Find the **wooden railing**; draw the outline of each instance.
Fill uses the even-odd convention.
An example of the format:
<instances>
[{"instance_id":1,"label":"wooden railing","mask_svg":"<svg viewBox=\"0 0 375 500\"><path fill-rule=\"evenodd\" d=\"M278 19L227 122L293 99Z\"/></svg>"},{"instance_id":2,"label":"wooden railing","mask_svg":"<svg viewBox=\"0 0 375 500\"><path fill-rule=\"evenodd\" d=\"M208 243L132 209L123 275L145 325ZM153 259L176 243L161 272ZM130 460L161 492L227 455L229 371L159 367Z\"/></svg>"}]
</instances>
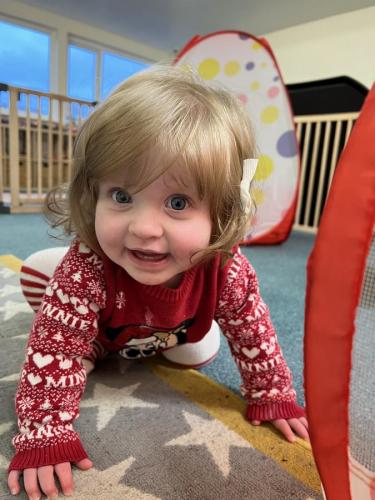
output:
<instances>
[{"instance_id":1,"label":"wooden railing","mask_svg":"<svg viewBox=\"0 0 375 500\"><path fill-rule=\"evenodd\" d=\"M34 91L27 89L1 85L0 90L1 95L0 106L1 117L0 130L0 202L2 206L12 212L25 212L40 211L44 196L53 187L69 180L71 176L71 158L74 139L80 125L93 108L94 103L69 98L64 96Z\"/></svg>"},{"instance_id":2,"label":"wooden railing","mask_svg":"<svg viewBox=\"0 0 375 500\"><path fill-rule=\"evenodd\" d=\"M74 139L80 125L96 104L57 95L2 85L0 89L0 93L8 96L9 102L1 107L0 146L0 209L16 212L40 211L45 194L53 187L71 179L71 166L70 161ZM358 113L344 113L346 114L301 116L295 117L297 136L300 145L301 161L300 182L294 228L310 232L316 231L340 153L347 141ZM4 104L4 95L2 97L0 104Z\"/></svg>"}]
</instances>

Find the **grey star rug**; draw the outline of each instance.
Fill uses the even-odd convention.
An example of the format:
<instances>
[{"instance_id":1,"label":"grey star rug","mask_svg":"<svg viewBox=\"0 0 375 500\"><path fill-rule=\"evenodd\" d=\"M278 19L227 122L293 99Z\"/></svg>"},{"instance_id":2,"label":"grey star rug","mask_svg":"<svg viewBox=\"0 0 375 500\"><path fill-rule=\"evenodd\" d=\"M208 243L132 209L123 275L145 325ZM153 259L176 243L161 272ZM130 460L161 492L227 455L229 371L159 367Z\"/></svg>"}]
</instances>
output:
<instances>
[{"instance_id":1,"label":"grey star rug","mask_svg":"<svg viewBox=\"0 0 375 500\"><path fill-rule=\"evenodd\" d=\"M74 470L75 492L72 499L113 499L212 500L223 499L298 500L321 500L320 483L309 445L301 440L290 445L269 426L253 427L244 418L245 402L236 394L196 370L181 370L156 357L149 361L128 361L116 355L107 358L90 374L80 408L80 415L75 426L94 465L89 471ZM12 499L7 487L7 467L13 454L11 439L17 430L14 399L33 314L24 300L18 283L17 260L7 257L0 261L0 499ZM24 492L16 498L28 498Z\"/></svg>"}]
</instances>

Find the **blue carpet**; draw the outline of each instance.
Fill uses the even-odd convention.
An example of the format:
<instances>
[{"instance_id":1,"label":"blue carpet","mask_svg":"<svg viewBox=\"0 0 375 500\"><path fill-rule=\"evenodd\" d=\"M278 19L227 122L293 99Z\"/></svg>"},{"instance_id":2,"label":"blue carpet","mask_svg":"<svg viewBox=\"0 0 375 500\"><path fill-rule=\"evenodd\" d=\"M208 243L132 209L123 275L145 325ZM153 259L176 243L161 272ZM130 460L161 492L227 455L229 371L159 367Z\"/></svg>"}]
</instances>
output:
<instances>
[{"instance_id":1,"label":"blue carpet","mask_svg":"<svg viewBox=\"0 0 375 500\"><path fill-rule=\"evenodd\" d=\"M270 309L272 317L284 355L292 371L299 403L303 405L303 331L306 279L305 274L307 258L311 250L314 240L314 236L295 231L283 245L267 246L244 247L243 252L252 263L257 272L263 297ZM7 254L12 254L23 260L33 252L49 247L66 245L67 241L51 238L48 233L57 235L47 225L40 214L18 214L12 215L0 214L0 255ZM221 351L215 361L200 371L235 391L239 393L240 378L236 367L230 355L226 341L223 339Z\"/></svg>"},{"instance_id":2,"label":"blue carpet","mask_svg":"<svg viewBox=\"0 0 375 500\"><path fill-rule=\"evenodd\" d=\"M56 236L57 232L52 230L41 215L37 214L0 214L0 255L8 254L12 254L23 260L32 253L45 248L67 245L67 241L61 241L48 235L50 234Z\"/></svg>"}]
</instances>

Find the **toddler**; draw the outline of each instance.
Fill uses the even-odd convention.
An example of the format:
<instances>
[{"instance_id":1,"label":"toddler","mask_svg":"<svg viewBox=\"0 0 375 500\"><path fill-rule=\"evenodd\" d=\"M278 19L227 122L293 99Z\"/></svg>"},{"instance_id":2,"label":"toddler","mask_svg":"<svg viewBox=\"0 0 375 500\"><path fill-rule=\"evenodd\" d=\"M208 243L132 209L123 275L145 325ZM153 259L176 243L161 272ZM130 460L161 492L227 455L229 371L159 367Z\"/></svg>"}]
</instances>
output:
<instances>
[{"instance_id":1,"label":"toddler","mask_svg":"<svg viewBox=\"0 0 375 500\"><path fill-rule=\"evenodd\" d=\"M242 377L242 393L247 401L247 418L255 425L268 420L291 442L297 436L308 439L307 424L303 409L297 405L290 372L279 347L267 307L260 297L256 273L238 246L254 215L254 203L251 197L250 182L256 167L254 138L246 112L239 100L224 90L205 85L191 72L172 67L154 67L125 80L85 121L76 139L73 156L73 178L69 186L49 194L47 205L55 226L63 226L66 233L75 236L69 249L51 249L34 254L24 264L21 277L24 294L36 312L31 331L16 398L19 432L13 439L16 452L9 466L8 486L14 495L20 491L19 478L22 472L28 498L39 498L42 492L51 498L57 497L57 478L65 495L73 492L71 463L84 470L92 466L73 424L77 416L87 374L102 356L116 352L130 360L160 354L183 367L199 367L212 361L219 349L219 327L225 336Z\"/></svg>"}]
</instances>

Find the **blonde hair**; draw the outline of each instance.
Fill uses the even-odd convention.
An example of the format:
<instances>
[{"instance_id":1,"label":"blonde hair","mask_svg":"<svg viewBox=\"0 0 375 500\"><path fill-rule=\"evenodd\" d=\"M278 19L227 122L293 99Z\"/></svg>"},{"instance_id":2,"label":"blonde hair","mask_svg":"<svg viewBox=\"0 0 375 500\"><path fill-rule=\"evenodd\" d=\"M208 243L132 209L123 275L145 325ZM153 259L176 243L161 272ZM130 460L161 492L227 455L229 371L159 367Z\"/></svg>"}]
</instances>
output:
<instances>
[{"instance_id":1,"label":"blonde hair","mask_svg":"<svg viewBox=\"0 0 375 500\"><path fill-rule=\"evenodd\" d=\"M102 254L95 232L95 212L99 181L104 177L121 169L126 175L129 185L141 190L177 163L184 166L194 179L200 198L208 200L213 227L209 247L203 250L202 259L211 257L218 252L222 252L225 261L232 247L242 240L254 213L255 205L250 215L244 213L240 198L240 185L244 160L255 156L254 136L245 108L239 100L224 89L206 85L192 71L171 66L156 66L133 76L118 86L114 92L96 108L84 123L76 138L73 153L73 177L69 185L53 191L47 196L45 212L53 227L64 226L65 234L76 235L97 253Z\"/></svg>"}]
</instances>

